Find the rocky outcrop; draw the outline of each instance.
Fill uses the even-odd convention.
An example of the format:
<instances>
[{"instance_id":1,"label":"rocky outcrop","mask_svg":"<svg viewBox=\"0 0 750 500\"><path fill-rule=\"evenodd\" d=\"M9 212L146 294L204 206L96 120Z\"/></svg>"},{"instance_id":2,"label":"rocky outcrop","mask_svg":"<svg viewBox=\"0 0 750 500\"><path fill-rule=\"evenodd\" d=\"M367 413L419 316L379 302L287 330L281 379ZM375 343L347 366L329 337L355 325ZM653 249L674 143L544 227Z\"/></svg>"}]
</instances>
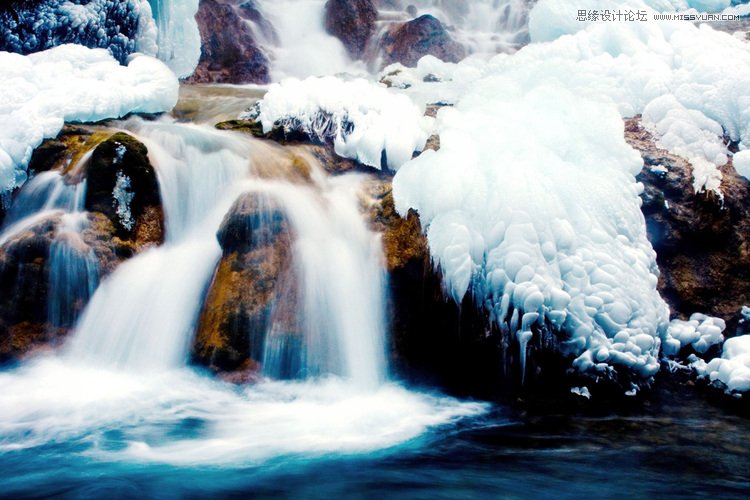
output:
<instances>
[{"instance_id":1,"label":"rocky outcrop","mask_svg":"<svg viewBox=\"0 0 750 500\"><path fill-rule=\"evenodd\" d=\"M241 196L227 214L217 234L223 252L208 292L200 317L192 350L194 362L226 375L233 381L250 381L261 367L266 336L300 337L301 331L297 317L297 295L291 271L291 239L289 225L283 213L263 194L250 193Z\"/></svg>"},{"instance_id":2,"label":"rocky outcrop","mask_svg":"<svg viewBox=\"0 0 750 500\"><path fill-rule=\"evenodd\" d=\"M378 12L372 0L327 0L325 7L325 27L330 34L341 40L352 58L359 59L364 55L368 43L375 31Z\"/></svg>"},{"instance_id":3,"label":"rocky outcrop","mask_svg":"<svg viewBox=\"0 0 750 500\"><path fill-rule=\"evenodd\" d=\"M465 49L453 39L439 20L430 15L426 14L408 22L390 27L383 36L380 42L384 64L399 62L407 66L415 66L418 60L425 55L431 55L448 62L458 62L466 56Z\"/></svg>"},{"instance_id":4,"label":"rocky outcrop","mask_svg":"<svg viewBox=\"0 0 750 500\"><path fill-rule=\"evenodd\" d=\"M67 215L59 211L48 211L35 216L12 234L4 234L5 241L0 245L0 363L19 358L30 352L57 344L69 332L101 278L112 272L120 263L149 246L163 242L163 215L155 172L149 162L145 146L127 134L67 125L59 136L42 144L32 157L30 172L37 173L53 169L62 172L66 182L74 184L87 180L86 208L90 211L84 215ZM126 201L132 223L131 228L121 204ZM87 152L92 152L88 162L80 161ZM80 229L71 231L71 224Z\"/></svg>"},{"instance_id":5,"label":"rocky outcrop","mask_svg":"<svg viewBox=\"0 0 750 500\"><path fill-rule=\"evenodd\" d=\"M201 37L201 55L198 65L193 74L187 81L194 83L269 83L269 60L258 45L249 22L255 22L262 30L272 33L273 29L252 2L240 2L224 0L201 0L196 17Z\"/></svg>"},{"instance_id":6,"label":"rocky outcrop","mask_svg":"<svg viewBox=\"0 0 750 500\"><path fill-rule=\"evenodd\" d=\"M641 153L645 166L637 178L644 186L642 210L645 216L649 238L657 254L657 261L661 274L658 285L660 293L669 304L673 314L685 318L695 311L730 320L735 318L743 305L750 305L750 183L735 172L731 162L720 168L723 177L720 189L724 196L723 201L713 193L694 193L692 166L685 160L657 147L651 134L643 128L637 117L626 121L626 141ZM727 331L734 331L731 323Z\"/></svg>"},{"instance_id":7,"label":"rocky outcrop","mask_svg":"<svg viewBox=\"0 0 750 500\"><path fill-rule=\"evenodd\" d=\"M31 225L8 240L0 248L0 362L16 358L37 346L56 339L62 333L48 324L47 309L49 274L47 264L56 227L60 222L61 214L54 214Z\"/></svg>"}]
</instances>

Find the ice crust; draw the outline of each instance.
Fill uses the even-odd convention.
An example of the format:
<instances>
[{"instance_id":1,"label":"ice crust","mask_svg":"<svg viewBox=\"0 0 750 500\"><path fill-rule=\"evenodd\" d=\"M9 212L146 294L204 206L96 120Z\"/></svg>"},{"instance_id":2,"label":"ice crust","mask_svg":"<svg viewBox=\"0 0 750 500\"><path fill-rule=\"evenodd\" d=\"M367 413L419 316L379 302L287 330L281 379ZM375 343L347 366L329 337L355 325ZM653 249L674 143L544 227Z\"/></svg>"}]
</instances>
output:
<instances>
[{"instance_id":1,"label":"ice crust","mask_svg":"<svg viewBox=\"0 0 750 500\"><path fill-rule=\"evenodd\" d=\"M127 66L122 66L104 49L91 49L78 45L68 44L26 56L0 51L0 86L3 90L3 98L0 102L0 192L5 193L24 183L27 177L26 168L33 150L43 139L56 136L65 122L86 122L120 117L132 112L154 113L171 109L177 101L178 82L173 73L159 60L143 55L132 55Z\"/></svg>"},{"instance_id":2,"label":"ice crust","mask_svg":"<svg viewBox=\"0 0 750 500\"><path fill-rule=\"evenodd\" d=\"M261 122L264 132L269 132L276 124L291 129L299 130L320 141L331 140L338 155L358 160L363 164L377 168L384 166L394 171L411 159L414 151L421 151L431 131L432 118L423 116L423 111L407 97L390 91L383 85L360 79L346 81L333 77L311 78L303 80L291 78L270 86L267 93L256 109L243 116L255 118ZM386 159L386 165L382 165L383 154Z\"/></svg>"},{"instance_id":3,"label":"ice crust","mask_svg":"<svg viewBox=\"0 0 750 500\"><path fill-rule=\"evenodd\" d=\"M750 390L750 334L727 339L724 344L722 356L711 360L707 363L701 360L695 360L691 366L698 372L699 376L704 377L713 382L720 382L728 392L746 392Z\"/></svg>"},{"instance_id":4,"label":"ice crust","mask_svg":"<svg viewBox=\"0 0 750 500\"><path fill-rule=\"evenodd\" d=\"M723 331L727 328L724 320L699 313L693 313L687 321L675 319L670 322L663 339L662 352L665 357L676 356L681 350L689 345L698 353L706 353L710 347L724 341Z\"/></svg>"},{"instance_id":5,"label":"ice crust","mask_svg":"<svg viewBox=\"0 0 750 500\"><path fill-rule=\"evenodd\" d=\"M0 11L0 50L26 54L44 50L67 43L76 43L92 48L107 48L117 60L124 64L129 54L138 51L153 55L155 34L150 5L147 0L46 0L41 2L21 4L13 7L13 13Z\"/></svg>"}]
</instances>

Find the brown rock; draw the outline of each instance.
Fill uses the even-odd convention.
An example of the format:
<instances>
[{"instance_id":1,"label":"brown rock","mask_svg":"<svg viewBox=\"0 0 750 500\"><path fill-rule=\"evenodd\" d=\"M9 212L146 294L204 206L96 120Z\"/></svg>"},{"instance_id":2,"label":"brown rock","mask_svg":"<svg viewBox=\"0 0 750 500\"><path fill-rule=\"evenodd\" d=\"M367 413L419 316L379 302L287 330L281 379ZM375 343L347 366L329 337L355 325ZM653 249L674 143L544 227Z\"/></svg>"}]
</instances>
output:
<instances>
[{"instance_id":1,"label":"brown rock","mask_svg":"<svg viewBox=\"0 0 750 500\"><path fill-rule=\"evenodd\" d=\"M364 55L367 45L375 30L378 12L372 0L328 0L325 6L325 25L328 32L342 41L352 58L359 59Z\"/></svg>"},{"instance_id":2,"label":"brown rock","mask_svg":"<svg viewBox=\"0 0 750 500\"><path fill-rule=\"evenodd\" d=\"M729 319L744 305L750 304L750 183L735 172L731 162L721 168L723 179L720 188L724 196L723 202L713 193L694 193L692 167L687 161L657 147L651 134L641 126L639 116L626 121L626 141L641 153L645 165L637 179L644 184L643 207L649 238L657 254L657 261L661 273L658 288L674 314L684 318L696 311ZM667 167L666 174L651 169L655 166Z\"/></svg>"},{"instance_id":3,"label":"brown rock","mask_svg":"<svg viewBox=\"0 0 750 500\"><path fill-rule=\"evenodd\" d=\"M257 18L261 26L268 30L270 26L262 17L259 10L246 2L240 5L236 1L222 0L201 0L196 17L202 41L199 64L191 77L186 80L192 83L269 83L269 61L258 45L248 21Z\"/></svg>"},{"instance_id":4,"label":"brown rock","mask_svg":"<svg viewBox=\"0 0 750 500\"><path fill-rule=\"evenodd\" d=\"M213 278L200 318L192 351L194 362L221 373L236 372L232 379L246 380L250 374L236 375L241 372L256 372L260 369L267 335L277 335L283 330L285 334L298 335L296 292L291 274L291 247L289 227L284 215L263 195L251 193L240 197L229 211L218 232L218 238L224 252Z\"/></svg>"},{"instance_id":5,"label":"brown rock","mask_svg":"<svg viewBox=\"0 0 750 500\"><path fill-rule=\"evenodd\" d=\"M418 60L425 55L432 55L444 61L451 62L458 62L466 56L465 49L451 37L439 20L427 14L408 22L390 27L383 36L380 43L382 50L385 65L399 62L407 66L415 66Z\"/></svg>"}]
</instances>

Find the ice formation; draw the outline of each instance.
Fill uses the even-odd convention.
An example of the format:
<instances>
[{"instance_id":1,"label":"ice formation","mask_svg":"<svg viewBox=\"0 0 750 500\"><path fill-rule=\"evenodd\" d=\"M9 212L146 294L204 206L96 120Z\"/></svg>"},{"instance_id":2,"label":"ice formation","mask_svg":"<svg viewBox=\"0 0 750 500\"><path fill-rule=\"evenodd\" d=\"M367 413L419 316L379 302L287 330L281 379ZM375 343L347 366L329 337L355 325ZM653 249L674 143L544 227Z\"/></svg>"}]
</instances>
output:
<instances>
[{"instance_id":1,"label":"ice formation","mask_svg":"<svg viewBox=\"0 0 750 500\"><path fill-rule=\"evenodd\" d=\"M201 52L201 38L195 18L198 8L199 0L149 0L157 29L157 57L166 63L178 77L183 78L191 75L197 66Z\"/></svg>"},{"instance_id":2,"label":"ice formation","mask_svg":"<svg viewBox=\"0 0 750 500\"><path fill-rule=\"evenodd\" d=\"M399 213L415 208L426 226L432 254L442 269L454 299L459 302L469 290L479 304L486 305L495 323L518 339L522 356L534 332L547 323L571 333L566 349L578 357L573 364L580 370L607 372L612 366L624 367L646 378L658 371L659 328L666 322L668 310L656 291L655 255L647 239L638 196L641 188L633 177L641 168L640 156L624 142L622 120L614 107L581 98L558 85L520 83L499 73L477 80L457 104L439 111L436 127L441 139L440 151L427 151L401 168L394 179L394 195Z\"/></svg>"},{"instance_id":3,"label":"ice formation","mask_svg":"<svg viewBox=\"0 0 750 500\"><path fill-rule=\"evenodd\" d=\"M332 140L336 151L341 156L356 159L365 164L380 169L384 155L386 159L385 165L392 170L396 170L411 158L415 151L421 151L430 133L433 120L425 115L408 97L391 92L385 86L358 79L346 81L333 77L311 78L304 80L288 79L279 84L273 84L257 107L244 117L257 119L262 123L264 132L268 132L277 124L289 129L299 130L320 141Z\"/></svg>"},{"instance_id":4,"label":"ice formation","mask_svg":"<svg viewBox=\"0 0 750 500\"><path fill-rule=\"evenodd\" d=\"M76 43L92 48L107 48L117 60L124 64L129 54L138 51L153 55L153 39L155 35L150 5L147 0L47 0L42 2L17 4L4 12L0 11L0 50L26 54L44 50L67 43Z\"/></svg>"},{"instance_id":5,"label":"ice formation","mask_svg":"<svg viewBox=\"0 0 750 500\"><path fill-rule=\"evenodd\" d=\"M455 65L441 62L433 58L423 58L413 71L395 64L384 71L394 85L410 88L406 92L421 103L433 101L457 102L475 79L501 74L531 87L541 82L561 86L595 101L615 104L623 117L643 114L644 125L656 135L660 145L690 160L694 167L696 191L719 191L721 175L717 167L727 162L726 137L739 142L743 150L750 140L750 107L745 104L750 98L750 44L704 25L696 26L689 22L649 20L645 22L576 22L576 9L632 8L654 13L646 4L637 0L626 2L566 2L540 0L530 14L530 33L532 41L550 43L533 43L513 55L498 55L488 65L471 59ZM654 6L672 10L684 7L684 2L649 2ZM426 84L421 81L430 73L440 82Z\"/></svg>"},{"instance_id":6,"label":"ice formation","mask_svg":"<svg viewBox=\"0 0 750 500\"><path fill-rule=\"evenodd\" d=\"M120 170L117 173L115 185L112 193L113 203L121 225L130 231L133 227L134 223L130 206L134 196L131 186L131 179Z\"/></svg>"},{"instance_id":7,"label":"ice formation","mask_svg":"<svg viewBox=\"0 0 750 500\"><path fill-rule=\"evenodd\" d=\"M721 358L715 358L707 363L701 360L696 360L690 365L698 371L699 376L704 377L713 382L719 382L730 392L745 392L750 390L750 334L732 338L725 341Z\"/></svg>"},{"instance_id":8,"label":"ice formation","mask_svg":"<svg viewBox=\"0 0 750 500\"><path fill-rule=\"evenodd\" d=\"M711 346L722 343L725 338L722 334L726 327L724 320L699 313L693 313L687 321L676 319L671 321L665 333L662 345L662 352L665 357L676 356L681 350L690 344L697 353L705 353Z\"/></svg>"},{"instance_id":9,"label":"ice formation","mask_svg":"<svg viewBox=\"0 0 750 500\"><path fill-rule=\"evenodd\" d=\"M750 150L744 150L738 152L734 154L733 159L733 165L738 174L741 175L750 181Z\"/></svg>"},{"instance_id":10,"label":"ice formation","mask_svg":"<svg viewBox=\"0 0 750 500\"><path fill-rule=\"evenodd\" d=\"M72 44L25 56L0 51L0 86L3 90L3 99L0 103L0 193L6 193L27 180L26 167L33 150L43 139L56 136L65 121L93 121L119 117L132 112L154 113L171 109L177 101L178 83L172 72L161 62L148 56L133 55L126 66L122 66L104 49L92 49Z\"/></svg>"}]
</instances>

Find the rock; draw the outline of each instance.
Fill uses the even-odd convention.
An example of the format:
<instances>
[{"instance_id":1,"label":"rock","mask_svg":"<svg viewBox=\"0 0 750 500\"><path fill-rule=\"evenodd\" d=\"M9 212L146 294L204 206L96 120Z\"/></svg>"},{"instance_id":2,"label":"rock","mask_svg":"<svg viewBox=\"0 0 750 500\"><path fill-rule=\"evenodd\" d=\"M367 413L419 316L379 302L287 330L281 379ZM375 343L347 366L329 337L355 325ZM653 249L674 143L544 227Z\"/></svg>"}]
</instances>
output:
<instances>
[{"instance_id":1,"label":"rock","mask_svg":"<svg viewBox=\"0 0 750 500\"><path fill-rule=\"evenodd\" d=\"M378 12L372 0L328 0L325 5L325 24L327 32L340 39L353 59L360 59L364 54L368 43L375 31Z\"/></svg>"},{"instance_id":2,"label":"rock","mask_svg":"<svg viewBox=\"0 0 750 500\"><path fill-rule=\"evenodd\" d=\"M16 359L37 350L55 347L68 334L89 299L94 287L121 263L145 248L163 242L163 215L155 173L149 162L145 146L126 134L66 125L59 137L44 142L32 158L33 173L54 169L61 172L68 182L75 183L87 178L87 213L80 233L66 229L72 216L53 211L11 235L6 235L7 240L0 248L0 363ZM133 228L123 227L121 217L112 201L119 172L130 179L130 205ZM51 301L50 288L63 287L55 292L56 301ZM55 255L64 255L64 261L53 264ZM94 148L88 162L78 161Z\"/></svg>"},{"instance_id":3,"label":"rock","mask_svg":"<svg viewBox=\"0 0 750 500\"><path fill-rule=\"evenodd\" d=\"M47 264L56 227L60 222L61 214L54 213L10 237L0 248L0 363L15 359L27 353L37 346L55 340L59 333L48 324L48 308L49 270Z\"/></svg>"},{"instance_id":4,"label":"rock","mask_svg":"<svg viewBox=\"0 0 750 500\"><path fill-rule=\"evenodd\" d=\"M201 55L197 68L187 81L193 83L230 83L234 84L251 83L269 83L269 60L259 47L246 19L263 18L253 4L244 3L238 7L236 2L213 0L201 0L196 17L201 37ZM271 26L264 21L257 21L267 29Z\"/></svg>"},{"instance_id":5,"label":"rock","mask_svg":"<svg viewBox=\"0 0 750 500\"><path fill-rule=\"evenodd\" d=\"M100 144L93 152L86 170L87 188L86 193L85 208L92 212L99 212L107 216L115 228L117 236L124 240L131 240L138 246L161 243L163 239L163 214L157 176L149 161L147 148L133 137L124 133L116 133Z\"/></svg>"},{"instance_id":6,"label":"rock","mask_svg":"<svg viewBox=\"0 0 750 500\"><path fill-rule=\"evenodd\" d=\"M394 25L387 30L380 41L385 65L399 62L407 66L415 66L418 60L425 55L432 55L447 62L458 62L466 56L465 50L462 45L453 40L440 21L431 15L426 14L406 23Z\"/></svg>"},{"instance_id":7,"label":"rock","mask_svg":"<svg viewBox=\"0 0 750 500\"><path fill-rule=\"evenodd\" d=\"M252 380L251 374L260 371L263 360L264 345L268 336L301 336L297 315L297 295L291 269L291 238L288 223L282 212L265 196L255 193L248 193L239 198L226 216L217 234L223 253L214 275L200 317L192 351L193 361L216 372L224 373L229 380L240 381Z\"/></svg>"},{"instance_id":8,"label":"rock","mask_svg":"<svg viewBox=\"0 0 750 500\"><path fill-rule=\"evenodd\" d=\"M669 304L673 314L686 318L695 311L726 319L732 318L743 305L750 305L750 183L735 172L731 162L720 168L723 178L720 189L724 195L723 202L712 193L694 193L692 168L687 161L657 147L653 138L640 124L640 118L626 120L625 135L628 143L640 152L644 160L644 168L636 179L644 184L642 212L645 214L648 236L657 254L657 262L661 273L658 285L661 295Z\"/></svg>"}]
</instances>

